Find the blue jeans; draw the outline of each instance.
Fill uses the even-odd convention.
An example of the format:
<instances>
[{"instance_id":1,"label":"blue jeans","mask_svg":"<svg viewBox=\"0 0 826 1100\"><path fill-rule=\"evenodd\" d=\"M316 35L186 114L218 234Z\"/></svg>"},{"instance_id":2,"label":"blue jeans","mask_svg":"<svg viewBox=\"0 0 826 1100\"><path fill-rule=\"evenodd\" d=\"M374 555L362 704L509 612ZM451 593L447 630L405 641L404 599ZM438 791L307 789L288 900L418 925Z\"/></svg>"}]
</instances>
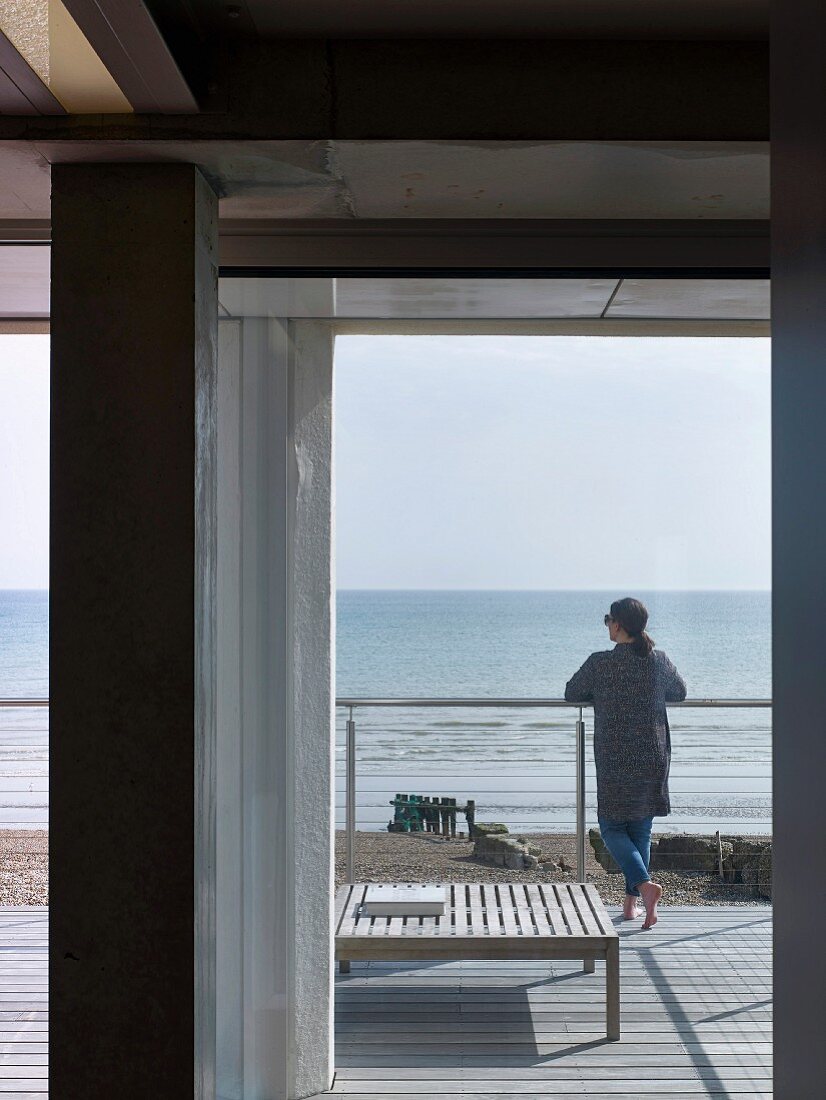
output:
<instances>
[{"instance_id":1,"label":"blue jeans","mask_svg":"<svg viewBox=\"0 0 826 1100\"><path fill-rule=\"evenodd\" d=\"M604 843L619 866L625 878L626 894L639 896L638 884L650 880L648 869L650 857L651 836L653 817L622 822L599 818L600 830Z\"/></svg>"}]
</instances>

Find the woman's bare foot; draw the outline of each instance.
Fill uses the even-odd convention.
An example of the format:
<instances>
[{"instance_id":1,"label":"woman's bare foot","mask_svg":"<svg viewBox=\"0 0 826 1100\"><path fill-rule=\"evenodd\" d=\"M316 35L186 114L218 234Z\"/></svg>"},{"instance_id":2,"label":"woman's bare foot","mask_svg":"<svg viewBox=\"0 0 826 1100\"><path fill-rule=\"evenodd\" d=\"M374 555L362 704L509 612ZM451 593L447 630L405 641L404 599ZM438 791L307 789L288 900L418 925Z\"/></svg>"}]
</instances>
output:
<instances>
[{"instance_id":1,"label":"woman's bare foot","mask_svg":"<svg viewBox=\"0 0 826 1100\"><path fill-rule=\"evenodd\" d=\"M642 930L650 930L657 922L658 918L657 907L663 892L662 887L657 883L653 881L639 883L638 886L645 906L646 918L642 926Z\"/></svg>"},{"instance_id":2,"label":"woman's bare foot","mask_svg":"<svg viewBox=\"0 0 826 1100\"><path fill-rule=\"evenodd\" d=\"M632 920L637 918L643 914L638 905L636 896L626 894L623 910L623 918L626 920Z\"/></svg>"}]
</instances>

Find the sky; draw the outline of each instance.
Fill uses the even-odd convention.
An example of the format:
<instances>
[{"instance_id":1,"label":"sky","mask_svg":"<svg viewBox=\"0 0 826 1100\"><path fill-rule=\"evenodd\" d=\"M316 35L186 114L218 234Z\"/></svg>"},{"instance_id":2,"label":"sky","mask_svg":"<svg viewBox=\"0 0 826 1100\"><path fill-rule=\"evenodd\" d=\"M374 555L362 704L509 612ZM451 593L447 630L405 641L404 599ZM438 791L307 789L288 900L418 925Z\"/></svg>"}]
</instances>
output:
<instances>
[{"instance_id":1,"label":"sky","mask_svg":"<svg viewBox=\"0 0 826 1100\"><path fill-rule=\"evenodd\" d=\"M49 406L49 338L45 335L0 335L0 588L48 588Z\"/></svg>"},{"instance_id":2,"label":"sky","mask_svg":"<svg viewBox=\"0 0 826 1100\"><path fill-rule=\"evenodd\" d=\"M542 337L350 336L337 339L335 371L336 569L338 588L598 589L764 589L770 586L770 446L769 345L768 339ZM48 336L0 336L0 588L45 588L48 584Z\"/></svg>"},{"instance_id":3,"label":"sky","mask_svg":"<svg viewBox=\"0 0 826 1100\"><path fill-rule=\"evenodd\" d=\"M598 589L621 591L770 588L770 386L769 339L552 337L354 336L337 339L335 373L337 584L339 588Z\"/></svg>"}]
</instances>

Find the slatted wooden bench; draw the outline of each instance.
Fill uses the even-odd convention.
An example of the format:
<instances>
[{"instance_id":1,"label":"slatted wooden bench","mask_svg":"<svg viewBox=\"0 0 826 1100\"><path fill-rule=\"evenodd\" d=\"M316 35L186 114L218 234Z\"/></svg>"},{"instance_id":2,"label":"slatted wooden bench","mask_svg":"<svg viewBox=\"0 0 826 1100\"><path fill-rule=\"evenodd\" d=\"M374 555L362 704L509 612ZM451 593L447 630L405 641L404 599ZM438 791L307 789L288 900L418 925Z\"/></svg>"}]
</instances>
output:
<instances>
[{"instance_id":1,"label":"slatted wooden bench","mask_svg":"<svg viewBox=\"0 0 826 1100\"><path fill-rule=\"evenodd\" d=\"M587 884L550 883L546 884L443 884L448 892L448 910L443 917L370 917L363 904L367 885L351 884L340 887L336 895L335 924L335 956L343 973L348 971L351 960L448 960L583 959L585 972L593 972L596 958L606 960L606 1010L608 1039L620 1039L619 937L594 886Z\"/></svg>"}]
</instances>

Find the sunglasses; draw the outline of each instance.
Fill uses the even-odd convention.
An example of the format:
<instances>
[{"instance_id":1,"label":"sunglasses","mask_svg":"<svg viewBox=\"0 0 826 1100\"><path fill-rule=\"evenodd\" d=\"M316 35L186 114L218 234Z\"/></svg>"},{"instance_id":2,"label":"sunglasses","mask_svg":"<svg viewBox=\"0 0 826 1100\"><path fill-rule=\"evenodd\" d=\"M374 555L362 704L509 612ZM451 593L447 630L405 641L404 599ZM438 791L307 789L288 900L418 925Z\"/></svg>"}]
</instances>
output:
<instances>
[{"instance_id":1,"label":"sunglasses","mask_svg":"<svg viewBox=\"0 0 826 1100\"><path fill-rule=\"evenodd\" d=\"M609 614L605 614L604 619L604 624L607 625L610 623L615 621L611 615Z\"/></svg>"}]
</instances>

